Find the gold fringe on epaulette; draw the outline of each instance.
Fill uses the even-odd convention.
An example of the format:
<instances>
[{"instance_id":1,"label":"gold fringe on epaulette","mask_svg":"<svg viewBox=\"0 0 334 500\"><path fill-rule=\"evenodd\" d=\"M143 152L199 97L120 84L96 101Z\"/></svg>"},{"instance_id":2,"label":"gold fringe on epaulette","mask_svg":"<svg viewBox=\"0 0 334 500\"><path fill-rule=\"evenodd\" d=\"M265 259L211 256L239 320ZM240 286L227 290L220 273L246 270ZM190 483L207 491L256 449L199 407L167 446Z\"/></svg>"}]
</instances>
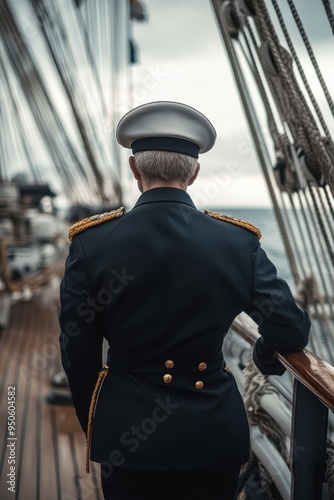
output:
<instances>
[{"instance_id":1,"label":"gold fringe on epaulette","mask_svg":"<svg viewBox=\"0 0 334 500\"><path fill-rule=\"evenodd\" d=\"M97 396L102 383L105 377L109 371L109 367L105 364L102 369L99 371L98 376L91 399L88 416L87 432L86 439L86 473L90 472L89 464L90 458L90 452L91 442L92 428L93 418Z\"/></svg>"},{"instance_id":2,"label":"gold fringe on epaulette","mask_svg":"<svg viewBox=\"0 0 334 500\"><path fill-rule=\"evenodd\" d=\"M205 210L204 213L216 219L237 225L251 231L257 235L258 239L260 239L262 235L260 229L251 223L240 219L225 215Z\"/></svg>"},{"instance_id":3,"label":"gold fringe on epaulette","mask_svg":"<svg viewBox=\"0 0 334 500\"><path fill-rule=\"evenodd\" d=\"M75 235L84 230L112 219L117 218L123 215L126 211L124 207L121 207L117 209L110 212L95 215L81 220L77 222L71 226L68 232L68 236L71 242Z\"/></svg>"}]
</instances>

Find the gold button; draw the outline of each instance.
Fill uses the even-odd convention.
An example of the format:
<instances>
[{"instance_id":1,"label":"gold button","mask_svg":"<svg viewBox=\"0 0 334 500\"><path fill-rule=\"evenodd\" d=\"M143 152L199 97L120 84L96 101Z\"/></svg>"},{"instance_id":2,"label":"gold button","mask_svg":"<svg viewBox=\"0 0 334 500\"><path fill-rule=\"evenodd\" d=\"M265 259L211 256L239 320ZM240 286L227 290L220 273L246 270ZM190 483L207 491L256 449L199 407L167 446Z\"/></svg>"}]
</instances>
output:
<instances>
[{"instance_id":1,"label":"gold button","mask_svg":"<svg viewBox=\"0 0 334 500\"><path fill-rule=\"evenodd\" d=\"M200 364L199 362L198 369L198 370L203 371L207 369L207 364L205 362L201 362Z\"/></svg>"},{"instance_id":2,"label":"gold button","mask_svg":"<svg viewBox=\"0 0 334 500\"><path fill-rule=\"evenodd\" d=\"M169 369L173 368L174 366L174 362L171 360L167 360L165 363L165 367Z\"/></svg>"},{"instance_id":3,"label":"gold button","mask_svg":"<svg viewBox=\"0 0 334 500\"><path fill-rule=\"evenodd\" d=\"M169 383L172 381L172 376L169 374L165 374L163 377L163 379L164 383L168 384Z\"/></svg>"},{"instance_id":4,"label":"gold button","mask_svg":"<svg viewBox=\"0 0 334 500\"><path fill-rule=\"evenodd\" d=\"M195 388L199 390L201 390L204 386L204 385L203 381L197 381L195 384Z\"/></svg>"}]
</instances>

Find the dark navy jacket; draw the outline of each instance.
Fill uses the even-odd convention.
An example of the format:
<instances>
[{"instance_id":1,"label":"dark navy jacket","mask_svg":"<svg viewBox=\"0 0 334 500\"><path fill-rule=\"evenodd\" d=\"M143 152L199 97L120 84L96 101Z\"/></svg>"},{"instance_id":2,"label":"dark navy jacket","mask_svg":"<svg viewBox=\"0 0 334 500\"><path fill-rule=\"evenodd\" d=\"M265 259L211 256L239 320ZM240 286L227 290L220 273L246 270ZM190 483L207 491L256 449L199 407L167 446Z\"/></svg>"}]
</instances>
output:
<instances>
[{"instance_id":1,"label":"dark navy jacket","mask_svg":"<svg viewBox=\"0 0 334 500\"><path fill-rule=\"evenodd\" d=\"M156 188L143 193L133 209L119 218L102 223L77 234L71 243L61 290L61 310L60 314L62 362L68 378L77 414L82 427L86 432L89 403L102 362L102 341L105 336L110 346L108 360L111 369L104 381L99 394L93 423L91 460L129 468L160 470L210 469L231 468L246 462L249 457L249 430L243 402L232 374L225 370L222 349L223 340L236 316L244 310L260 325L260 332L267 348L283 352L302 349L306 345L310 326L308 315L297 306L286 282L277 277L275 268L262 249L256 235L247 229L214 219L197 210L186 192L175 188Z\"/></svg>"}]
</instances>

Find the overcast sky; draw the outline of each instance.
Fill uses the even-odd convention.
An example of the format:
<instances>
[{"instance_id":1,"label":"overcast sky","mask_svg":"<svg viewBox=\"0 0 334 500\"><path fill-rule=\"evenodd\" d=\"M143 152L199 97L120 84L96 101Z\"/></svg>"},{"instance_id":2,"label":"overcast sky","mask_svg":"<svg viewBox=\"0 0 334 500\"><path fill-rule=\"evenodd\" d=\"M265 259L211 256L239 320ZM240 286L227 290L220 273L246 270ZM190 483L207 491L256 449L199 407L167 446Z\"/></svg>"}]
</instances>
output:
<instances>
[{"instance_id":1,"label":"overcast sky","mask_svg":"<svg viewBox=\"0 0 334 500\"><path fill-rule=\"evenodd\" d=\"M188 191L200 205L235 206L270 206L271 202L252 143L248 127L229 63L216 22L210 0L170 0L166 2L154 0L144 0L148 15L147 22L132 22L133 37L137 47L138 64L133 65L133 80L134 84L133 105L156 100L173 100L183 102L197 108L211 120L219 134L214 149L200 157L201 171L198 182ZM333 36L322 3L311 0L295 0L296 5L329 88L334 87L333 62ZM323 107L328 125L333 131L333 118L326 108L324 98L286 2L279 2L295 45L313 89ZM281 43L287 45L279 32ZM259 104L260 116L265 121ZM270 152L273 156L272 146Z\"/></svg>"}]
</instances>

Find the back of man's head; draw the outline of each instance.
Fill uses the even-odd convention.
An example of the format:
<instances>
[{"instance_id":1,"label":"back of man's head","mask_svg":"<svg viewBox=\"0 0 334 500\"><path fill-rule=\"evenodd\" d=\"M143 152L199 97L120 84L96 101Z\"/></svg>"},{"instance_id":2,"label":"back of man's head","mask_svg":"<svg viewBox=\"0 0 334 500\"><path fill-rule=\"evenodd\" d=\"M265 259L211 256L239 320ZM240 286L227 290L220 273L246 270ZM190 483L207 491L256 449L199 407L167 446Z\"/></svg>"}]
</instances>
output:
<instances>
[{"instance_id":1,"label":"back of man's head","mask_svg":"<svg viewBox=\"0 0 334 500\"><path fill-rule=\"evenodd\" d=\"M145 180L148 186L156 182L162 182L167 184L177 182L183 184L187 184L194 175L198 166L197 159L191 156L179 153L166 151L158 151L151 150L147 151L141 151L134 154L135 161L138 171Z\"/></svg>"}]
</instances>

